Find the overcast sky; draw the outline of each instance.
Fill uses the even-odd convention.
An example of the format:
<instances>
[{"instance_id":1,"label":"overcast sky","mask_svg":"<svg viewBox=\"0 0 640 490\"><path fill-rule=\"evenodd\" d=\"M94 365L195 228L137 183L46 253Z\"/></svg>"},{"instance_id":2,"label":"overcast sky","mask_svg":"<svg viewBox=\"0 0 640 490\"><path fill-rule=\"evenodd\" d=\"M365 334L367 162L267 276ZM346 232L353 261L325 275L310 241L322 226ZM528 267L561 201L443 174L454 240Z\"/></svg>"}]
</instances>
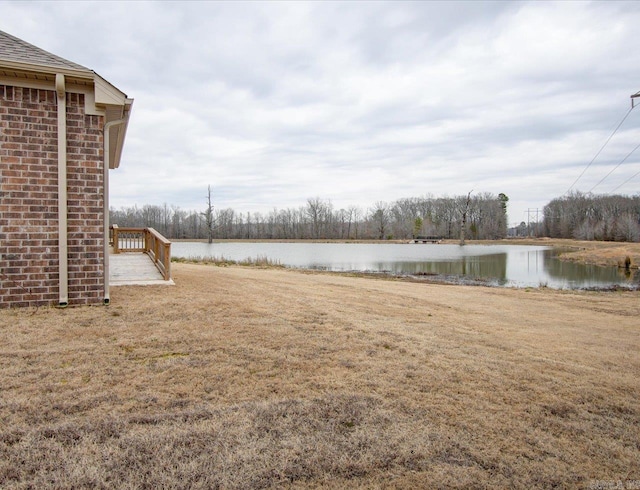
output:
<instances>
[{"instance_id":1,"label":"overcast sky","mask_svg":"<svg viewBox=\"0 0 640 490\"><path fill-rule=\"evenodd\" d=\"M212 185L216 207L255 212L304 205L309 197L329 198L336 209L407 197L460 195L472 191L508 194L510 225L527 219L525 209L538 208L569 190L631 106L629 97L640 90L640 2L409 2L232 2L210 3L26 2L0 2L0 29L97 72L135 100L120 168L111 172L111 205L115 207L168 203L188 210L205 208L207 184ZM592 188L640 142L640 109L635 109L573 189L606 194L640 171L640 149L599 185ZM640 174L616 191L627 195L640 193Z\"/></svg>"}]
</instances>

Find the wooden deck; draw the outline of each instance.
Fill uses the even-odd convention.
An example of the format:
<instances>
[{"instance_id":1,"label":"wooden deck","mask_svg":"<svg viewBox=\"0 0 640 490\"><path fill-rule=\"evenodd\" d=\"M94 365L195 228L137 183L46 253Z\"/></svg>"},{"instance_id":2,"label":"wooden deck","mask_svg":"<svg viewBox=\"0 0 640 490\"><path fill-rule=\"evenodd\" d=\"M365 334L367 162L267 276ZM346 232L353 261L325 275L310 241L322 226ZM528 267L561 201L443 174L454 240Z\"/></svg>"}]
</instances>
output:
<instances>
[{"instance_id":1,"label":"wooden deck","mask_svg":"<svg viewBox=\"0 0 640 490\"><path fill-rule=\"evenodd\" d=\"M134 285L174 285L173 280L164 280L163 276L151 259L147 254L140 252L118 253L117 254L111 253L109 257L109 286Z\"/></svg>"},{"instance_id":2,"label":"wooden deck","mask_svg":"<svg viewBox=\"0 0 640 490\"><path fill-rule=\"evenodd\" d=\"M109 282L109 286L132 285L173 285L170 268L171 264L171 242L152 228L142 228L120 227L114 224L110 227L109 246Z\"/></svg>"}]
</instances>

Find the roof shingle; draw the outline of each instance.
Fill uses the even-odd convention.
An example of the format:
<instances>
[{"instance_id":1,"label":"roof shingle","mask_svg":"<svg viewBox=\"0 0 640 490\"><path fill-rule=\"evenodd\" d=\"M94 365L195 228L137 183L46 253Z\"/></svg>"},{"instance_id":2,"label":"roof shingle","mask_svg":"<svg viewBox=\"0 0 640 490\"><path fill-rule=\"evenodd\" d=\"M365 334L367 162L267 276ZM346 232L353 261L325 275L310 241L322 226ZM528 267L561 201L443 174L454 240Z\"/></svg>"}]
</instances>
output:
<instances>
[{"instance_id":1,"label":"roof shingle","mask_svg":"<svg viewBox=\"0 0 640 490\"><path fill-rule=\"evenodd\" d=\"M84 71L91 71L88 68L55 55L28 43L5 32L0 31L0 60L19 62L49 67L70 69Z\"/></svg>"}]
</instances>

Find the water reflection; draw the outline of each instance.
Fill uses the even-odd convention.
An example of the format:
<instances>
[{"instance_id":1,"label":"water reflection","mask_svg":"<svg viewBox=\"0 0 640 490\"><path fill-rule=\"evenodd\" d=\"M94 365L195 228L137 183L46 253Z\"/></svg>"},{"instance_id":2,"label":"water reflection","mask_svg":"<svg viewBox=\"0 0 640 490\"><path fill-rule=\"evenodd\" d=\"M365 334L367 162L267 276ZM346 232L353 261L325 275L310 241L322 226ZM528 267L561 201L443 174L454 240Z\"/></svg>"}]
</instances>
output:
<instances>
[{"instance_id":1,"label":"water reflection","mask_svg":"<svg viewBox=\"0 0 640 490\"><path fill-rule=\"evenodd\" d=\"M625 274L623 269L619 269L615 267L601 267L593 265L587 265L553 259L553 251L549 251L545 254L544 271L553 282L556 287L574 288L597 287L603 287L616 284L626 284L637 283L639 278L634 278L634 274Z\"/></svg>"},{"instance_id":2,"label":"water reflection","mask_svg":"<svg viewBox=\"0 0 640 490\"><path fill-rule=\"evenodd\" d=\"M196 242L173 242L172 255L185 258L196 257L202 258L211 257L241 261L250 258L264 257L290 267L309 268L337 271L357 271L388 272L426 277L431 276L477 281L499 285L520 287L545 285L554 288L608 287L614 285L638 284L638 277L627 277L615 268L605 268L560 261L554 256L557 252L547 247L512 245L468 245L463 247L446 244L368 244L334 243L225 242L212 244Z\"/></svg>"},{"instance_id":3,"label":"water reflection","mask_svg":"<svg viewBox=\"0 0 640 490\"><path fill-rule=\"evenodd\" d=\"M426 275L463 276L479 279L490 279L501 284L507 282L507 254L495 254L493 255L471 256L466 256L454 259L435 261L409 262L410 261L387 262L379 262L375 263L373 269L377 271L386 271L401 274Z\"/></svg>"}]
</instances>

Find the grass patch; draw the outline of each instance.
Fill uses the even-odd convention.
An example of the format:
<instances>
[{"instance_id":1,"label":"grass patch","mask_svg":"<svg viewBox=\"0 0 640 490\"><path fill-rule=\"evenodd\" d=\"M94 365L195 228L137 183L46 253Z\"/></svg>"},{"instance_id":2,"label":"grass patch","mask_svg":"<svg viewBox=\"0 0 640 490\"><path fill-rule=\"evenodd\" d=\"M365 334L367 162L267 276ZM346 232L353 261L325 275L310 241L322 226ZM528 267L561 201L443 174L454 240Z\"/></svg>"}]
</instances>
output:
<instances>
[{"instance_id":1,"label":"grass patch","mask_svg":"<svg viewBox=\"0 0 640 490\"><path fill-rule=\"evenodd\" d=\"M265 256L258 256L254 258L248 257L242 260L236 260L225 258L224 256L218 257L195 256L191 256L187 258L172 257L170 261L177 263L187 263L207 265L211 265L221 267L234 266L243 266L267 268L284 268L285 266L278 260L269 258Z\"/></svg>"},{"instance_id":2,"label":"grass patch","mask_svg":"<svg viewBox=\"0 0 640 490\"><path fill-rule=\"evenodd\" d=\"M177 262L173 270L176 287L128 286L113 288L111 306L65 309L49 308L0 310L0 488L588 488L600 481L640 481L640 360L639 293L503 289L437 285L328 274L309 274L289 269L249 267L210 267Z\"/></svg>"}]
</instances>

